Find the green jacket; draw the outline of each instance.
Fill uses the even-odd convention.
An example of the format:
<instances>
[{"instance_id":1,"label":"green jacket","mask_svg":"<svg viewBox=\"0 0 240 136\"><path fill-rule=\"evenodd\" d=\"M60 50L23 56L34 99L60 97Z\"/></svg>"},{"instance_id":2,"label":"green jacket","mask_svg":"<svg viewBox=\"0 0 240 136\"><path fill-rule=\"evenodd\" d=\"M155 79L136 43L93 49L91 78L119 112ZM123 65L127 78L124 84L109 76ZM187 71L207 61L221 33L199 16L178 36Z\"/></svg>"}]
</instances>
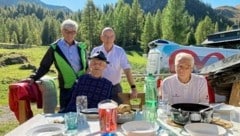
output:
<instances>
[{"instance_id":1,"label":"green jacket","mask_svg":"<svg viewBox=\"0 0 240 136\"><path fill-rule=\"evenodd\" d=\"M80 56L80 61L82 68L81 70L76 73L73 69L61 50L57 45L57 44L59 40L52 44L51 45L45 54L42 60L41 60L39 69L32 75L30 77L34 79L35 81L38 80L49 71L52 64L54 63L57 70L58 70L58 74L59 88L62 89L71 89L76 79L81 75L85 73L88 67L87 62L87 58L86 45L82 43L79 43L78 46L78 52Z\"/></svg>"},{"instance_id":2,"label":"green jacket","mask_svg":"<svg viewBox=\"0 0 240 136\"><path fill-rule=\"evenodd\" d=\"M54 53L55 65L60 73L61 73L62 77L61 77L63 81L63 87L67 89L72 87L77 78L85 73L87 69L87 64L86 49L86 45L82 43L79 43L78 45L78 49L80 56L81 60L80 60L82 65L82 69L76 73L62 53L57 47L57 43L51 45L52 49L53 47Z\"/></svg>"}]
</instances>

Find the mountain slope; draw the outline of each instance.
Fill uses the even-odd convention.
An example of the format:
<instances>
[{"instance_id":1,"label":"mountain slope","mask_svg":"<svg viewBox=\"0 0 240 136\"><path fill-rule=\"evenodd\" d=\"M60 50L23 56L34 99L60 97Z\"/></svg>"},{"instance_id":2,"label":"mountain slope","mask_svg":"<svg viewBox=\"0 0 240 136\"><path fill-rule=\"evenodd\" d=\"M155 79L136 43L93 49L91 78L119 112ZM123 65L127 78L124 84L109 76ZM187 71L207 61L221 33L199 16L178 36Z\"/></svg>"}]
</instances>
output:
<instances>
[{"instance_id":1,"label":"mountain slope","mask_svg":"<svg viewBox=\"0 0 240 136\"><path fill-rule=\"evenodd\" d=\"M225 6L218 7L214 10L216 10L218 14L223 16L227 18L236 23L237 21L239 24L240 18L240 5L235 6L237 7Z\"/></svg>"},{"instance_id":2,"label":"mountain slope","mask_svg":"<svg viewBox=\"0 0 240 136\"><path fill-rule=\"evenodd\" d=\"M8 6L12 6L17 5L23 3L27 3L36 4L49 9L50 10L61 10L69 12L71 11L70 9L64 6L57 6L49 5L44 3L40 0L0 0L0 7Z\"/></svg>"},{"instance_id":3,"label":"mountain slope","mask_svg":"<svg viewBox=\"0 0 240 136\"><path fill-rule=\"evenodd\" d=\"M186 0L185 6L188 13L196 19L195 21L198 22L202 20L205 16L209 16L212 20L214 22L219 22L220 29L221 28L226 28L225 23L232 27L233 23L233 22L227 18L224 17L226 16L216 13L219 11L216 11L209 6L210 5L207 5L200 0ZM150 12L155 13L159 8L162 12L163 8L167 5L168 0L139 0L141 7L144 11L145 13ZM130 4L134 1L132 0L125 0L123 1Z\"/></svg>"}]
</instances>

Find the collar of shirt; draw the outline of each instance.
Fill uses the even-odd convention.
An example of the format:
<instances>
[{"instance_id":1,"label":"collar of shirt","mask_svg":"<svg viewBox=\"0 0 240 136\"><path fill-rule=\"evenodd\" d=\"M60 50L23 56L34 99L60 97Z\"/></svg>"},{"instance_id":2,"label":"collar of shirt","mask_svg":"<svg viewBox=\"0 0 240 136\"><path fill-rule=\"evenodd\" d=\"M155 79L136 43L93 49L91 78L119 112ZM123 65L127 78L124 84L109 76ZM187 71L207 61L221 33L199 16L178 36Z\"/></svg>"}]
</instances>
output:
<instances>
[{"instance_id":1,"label":"collar of shirt","mask_svg":"<svg viewBox=\"0 0 240 136\"><path fill-rule=\"evenodd\" d=\"M63 46L61 45L66 46L70 46L62 37L58 42L58 45ZM78 42L76 40L72 41L75 43L71 45L72 46L76 46Z\"/></svg>"},{"instance_id":2,"label":"collar of shirt","mask_svg":"<svg viewBox=\"0 0 240 136\"><path fill-rule=\"evenodd\" d=\"M109 52L106 51L103 44L101 46L101 52L102 50L104 54L106 57L108 53L109 54L115 51L115 43L112 48Z\"/></svg>"},{"instance_id":3,"label":"collar of shirt","mask_svg":"<svg viewBox=\"0 0 240 136\"><path fill-rule=\"evenodd\" d=\"M175 77L178 83L183 86L187 86L191 83L192 79L191 79L186 83L182 83L178 78L177 74L175 74Z\"/></svg>"},{"instance_id":4,"label":"collar of shirt","mask_svg":"<svg viewBox=\"0 0 240 136\"><path fill-rule=\"evenodd\" d=\"M68 46L70 45L66 43L64 39L61 39L58 43L58 45L61 50L67 59L69 63L70 63L76 73L78 71L81 69L80 58L77 47L77 43L75 40L74 43L76 43L70 46Z\"/></svg>"}]
</instances>

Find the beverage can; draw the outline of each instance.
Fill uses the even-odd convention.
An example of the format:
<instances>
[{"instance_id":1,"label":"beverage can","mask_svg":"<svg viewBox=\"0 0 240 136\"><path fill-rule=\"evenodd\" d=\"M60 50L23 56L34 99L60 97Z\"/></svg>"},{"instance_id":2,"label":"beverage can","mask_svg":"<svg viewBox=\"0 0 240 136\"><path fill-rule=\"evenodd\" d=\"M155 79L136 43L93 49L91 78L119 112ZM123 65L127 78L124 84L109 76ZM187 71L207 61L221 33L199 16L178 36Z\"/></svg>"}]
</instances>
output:
<instances>
[{"instance_id":1,"label":"beverage can","mask_svg":"<svg viewBox=\"0 0 240 136\"><path fill-rule=\"evenodd\" d=\"M117 106L118 106L116 102L112 100L107 99L109 100L104 100L99 103L98 105L99 113L98 112L99 116L100 127L102 134L106 135L105 134L115 133L117 129Z\"/></svg>"}]
</instances>

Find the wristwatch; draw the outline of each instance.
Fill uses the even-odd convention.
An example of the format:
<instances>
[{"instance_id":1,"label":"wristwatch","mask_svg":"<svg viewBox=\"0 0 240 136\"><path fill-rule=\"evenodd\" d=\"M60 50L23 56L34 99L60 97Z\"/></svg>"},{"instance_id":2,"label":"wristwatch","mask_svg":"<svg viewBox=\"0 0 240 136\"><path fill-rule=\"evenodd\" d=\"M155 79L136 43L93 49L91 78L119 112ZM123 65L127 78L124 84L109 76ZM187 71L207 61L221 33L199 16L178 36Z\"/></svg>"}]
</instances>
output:
<instances>
[{"instance_id":1,"label":"wristwatch","mask_svg":"<svg viewBox=\"0 0 240 136\"><path fill-rule=\"evenodd\" d=\"M131 89L137 88L136 87L136 85L131 85Z\"/></svg>"}]
</instances>

